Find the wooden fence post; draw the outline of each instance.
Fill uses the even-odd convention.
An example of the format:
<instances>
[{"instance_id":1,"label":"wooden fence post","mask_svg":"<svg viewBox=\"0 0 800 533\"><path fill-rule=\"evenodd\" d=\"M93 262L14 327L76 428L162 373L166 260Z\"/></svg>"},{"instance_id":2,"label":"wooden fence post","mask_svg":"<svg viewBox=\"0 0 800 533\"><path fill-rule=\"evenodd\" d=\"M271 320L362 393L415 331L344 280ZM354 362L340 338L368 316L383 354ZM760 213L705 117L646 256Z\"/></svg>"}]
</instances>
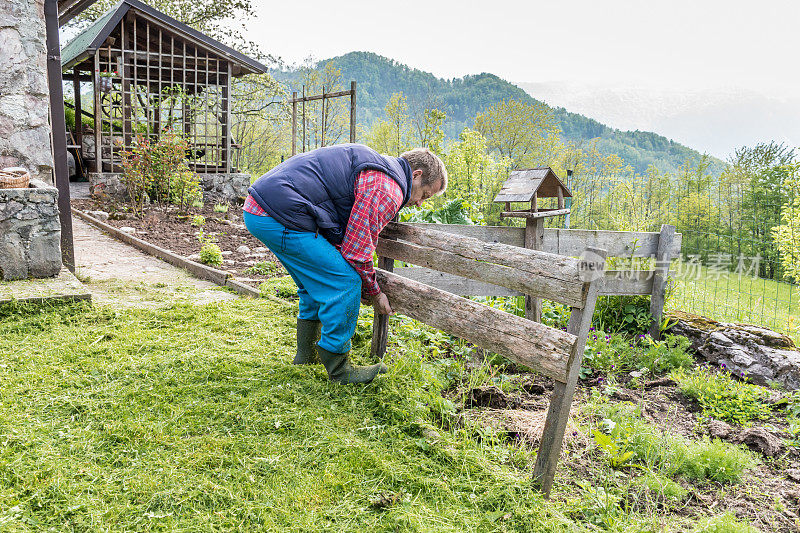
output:
<instances>
[{"instance_id":1,"label":"wooden fence post","mask_svg":"<svg viewBox=\"0 0 800 533\"><path fill-rule=\"evenodd\" d=\"M675 234L675 226L663 224L661 228L657 250L655 257L654 274L650 304L650 310L653 320L648 331L652 338L658 340L660 337L660 326L664 306L665 296L671 261L671 256Z\"/></svg>"},{"instance_id":2,"label":"wooden fence post","mask_svg":"<svg viewBox=\"0 0 800 533\"><path fill-rule=\"evenodd\" d=\"M373 333L371 343L371 348L370 352L372 357L382 358L385 354L388 340L388 334L389 316L376 313L374 313L373 324ZM378 267L388 272L392 272L394 265L394 259L389 257L378 257ZM396 215L392 221L397 221L398 217Z\"/></svg>"},{"instance_id":3,"label":"wooden fence post","mask_svg":"<svg viewBox=\"0 0 800 533\"><path fill-rule=\"evenodd\" d=\"M525 248L536 250L542 250L544 235L544 218L538 219L526 219L525 236ZM526 318L537 322L541 322L541 315L542 311L541 298L535 297L530 295L526 295L525 300L525 312Z\"/></svg>"},{"instance_id":4,"label":"wooden fence post","mask_svg":"<svg viewBox=\"0 0 800 533\"><path fill-rule=\"evenodd\" d=\"M605 250L596 248L586 248L588 272L599 272L591 278L584 308L572 308L567 331L576 336L577 340L573 347L567 371L566 383L556 381L544 426L533 474L534 480L539 486L545 497L549 496L551 490L569 416L572 400L579 376L585 346L599 289L604 273Z\"/></svg>"}]
</instances>

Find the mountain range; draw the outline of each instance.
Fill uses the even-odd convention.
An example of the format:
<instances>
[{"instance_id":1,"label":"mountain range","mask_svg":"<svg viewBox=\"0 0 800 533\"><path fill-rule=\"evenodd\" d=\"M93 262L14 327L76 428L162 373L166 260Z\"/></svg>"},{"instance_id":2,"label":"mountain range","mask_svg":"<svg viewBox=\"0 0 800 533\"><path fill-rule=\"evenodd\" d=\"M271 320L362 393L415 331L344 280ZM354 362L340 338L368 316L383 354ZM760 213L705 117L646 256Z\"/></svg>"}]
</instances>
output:
<instances>
[{"instance_id":1,"label":"mountain range","mask_svg":"<svg viewBox=\"0 0 800 533\"><path fill-rule=\"evenodd\" d=\"M463 128L472 126L475 115L494 103L510 99L534 104L537 100L522 87L489 73L476 74L448 80L370 52L352 52L317 62L316 68L320 69L330 62L340 70L345 84L350 80L357 80L358 124L368 128L376 120L384 116L384 107L393 93L402 91L411 106L434 102L448 115L443 129L449 138L457 138ZM704 154L659 134L647 131L616 129L580 113L573 112L563 107L551 105L553 114L559 124L565 141L582 142L596 141L600 153L619 155L640 174L644 172L652 164L664 172L672 172L685 163L696 163ZM292 90L298 90L301 77L300 70L286 69L271 72L275 78L289 85ZM712 156L710 171L717 173L725 164Z\"/></svg>"}]
</instances>

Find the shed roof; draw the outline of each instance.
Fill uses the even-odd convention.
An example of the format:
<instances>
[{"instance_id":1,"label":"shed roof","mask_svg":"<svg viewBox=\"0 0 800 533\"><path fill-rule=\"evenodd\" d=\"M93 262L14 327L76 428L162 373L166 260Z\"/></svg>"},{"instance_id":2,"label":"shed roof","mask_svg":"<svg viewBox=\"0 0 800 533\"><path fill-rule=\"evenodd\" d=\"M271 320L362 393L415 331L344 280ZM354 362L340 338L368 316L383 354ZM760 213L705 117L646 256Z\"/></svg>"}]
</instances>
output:
<instances>
[{"instance_id":1,"label":"shed roof","mask_svg":"<svg viewBox=\"0 0 800 533\"><path fill-rule=\"evenodd\" d=\"M232 62L234 76L238 76L252 73L267 73L268 67L259 62L180 22L138 0L121 0L120 2L64 46L61 52L62 69L67 69L79 63L96 52L120 22L125 14L132 10L140 13L162 25L166 29L175 33L178 37L194 42L221 57L227 59Z\"/></svg>"},{"instance_id":2,"label":"shed roof","mask_svg":"<svg viewBox=\"0 0 800 533\"><path fill-rule=\"evenodd\" d=\"M558 193L558 187L562 189L564 197L572 197L571 192L557 176L550 167L540 167L536 168L511 171L509 179L503 185L502 189L495 198L493 202L527 202L532 200L536 193L540 197L556 197Z\"/></svg>"}]
</instances>

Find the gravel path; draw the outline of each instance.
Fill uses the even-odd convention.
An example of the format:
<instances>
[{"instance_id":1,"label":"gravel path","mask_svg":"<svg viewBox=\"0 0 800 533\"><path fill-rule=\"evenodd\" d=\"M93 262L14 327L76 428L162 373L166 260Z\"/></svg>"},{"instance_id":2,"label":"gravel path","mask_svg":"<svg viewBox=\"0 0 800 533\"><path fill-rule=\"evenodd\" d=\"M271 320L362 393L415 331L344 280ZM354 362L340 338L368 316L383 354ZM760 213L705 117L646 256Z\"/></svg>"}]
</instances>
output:
<instances>
[{"instance_id":1,"label":"gravel path","mask_svg":"<svg viewBox=\"0 0 800 533\"><path fill-rule=\"evenodd\" d=\"M199 305L214 302L234 299L238 296L220 288L211 282L194 278L185 271L144 253L109 236L78 218L73 216L73 226L76 263L76 273L92 293L94 301L99 304L130 307L161 307L176 302L185 302Z\"/></svg>"}]
</instances>

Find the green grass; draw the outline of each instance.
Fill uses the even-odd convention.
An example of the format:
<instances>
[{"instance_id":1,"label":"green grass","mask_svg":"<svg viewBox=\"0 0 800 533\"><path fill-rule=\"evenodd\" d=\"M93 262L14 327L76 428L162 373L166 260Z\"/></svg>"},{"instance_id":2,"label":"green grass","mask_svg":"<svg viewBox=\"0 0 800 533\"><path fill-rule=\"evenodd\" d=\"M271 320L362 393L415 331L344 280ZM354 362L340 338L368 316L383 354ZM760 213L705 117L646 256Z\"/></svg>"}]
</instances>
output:
<instances>
[{"instance_id":1,"label":"green grass","mask_svg":"<svg viewBox=\"0 0 800 533\"><path fill-rule=\"evenodd\" d=\"M720 321L744 322L768 327L788 335L800 345L800 290L797 285L744 275L739 276L734 274L716 276L706 267L699 266L691 271L685 269L684 275L675 278L675 285L666 307L708 317Z\"/></svg>"},{"instance_id":2,"label":"green grass","mask_svg":"<svg viewBox=\"0 0 800 533\"><path fill-rule=\"evenodd\" d=\"M281 531L580 531L554 504L546 504L529 483L529 470L507 464L510 446L502 442L477 442L463 429L447 429L450 406L436 400L446 380L414 353L399 353L388 374L371 385L343 387L328 381L321 366L295 367L289 364L294 345L294 317L267 301L238 301L201 307L116 311L76 305L49 309L7 307L0 318L0 504L0 523L5 530L197 531L202 530ZM376 509L373 502L388 494L389 507Z\"/></svg>"},{"instance_id":3,"label":"green grass","mask_svg":"<svg viewBox=\"0 0 800 533\"><path fill-rule=\"evenodd\" d=\"M635 452L633 460L652 472L644 479L621 486L572 467L570 458L561 460L552 499L546 502L530 483L535 451L487 427L459 417L460 396L453 391L496 382L498 369L486 365L466 371L463 346L441 333L403 317L392 318L388 373L369 385L343 386L330 382L321 366L293 367L295 307L266 300L237 300L203 306L169 305L169 297L162 294L163 308L117 310L80 304L53 307L7 306L0 308L0 531L409 531L542 532L553 531L689 531L695 521L678 512L686 497L677 483L681 475L705 491L711 481L734 484L753 462L747 451L708 441L688 442L647 425L630 411L602 414L632 425L624 445ZM363 312L354 337L353 359L358 363L367 363L372 314ZM588 449L590 462L602 464L602 452Z\"/></svg>"}]
</instances>

